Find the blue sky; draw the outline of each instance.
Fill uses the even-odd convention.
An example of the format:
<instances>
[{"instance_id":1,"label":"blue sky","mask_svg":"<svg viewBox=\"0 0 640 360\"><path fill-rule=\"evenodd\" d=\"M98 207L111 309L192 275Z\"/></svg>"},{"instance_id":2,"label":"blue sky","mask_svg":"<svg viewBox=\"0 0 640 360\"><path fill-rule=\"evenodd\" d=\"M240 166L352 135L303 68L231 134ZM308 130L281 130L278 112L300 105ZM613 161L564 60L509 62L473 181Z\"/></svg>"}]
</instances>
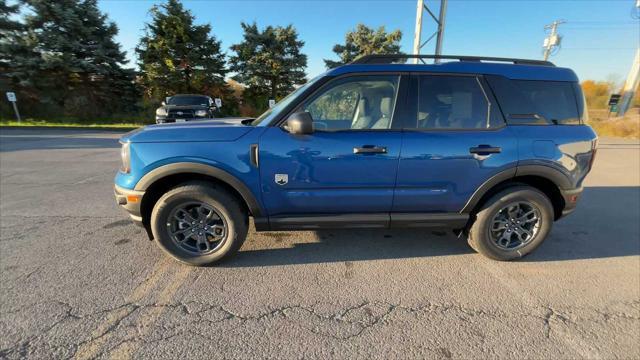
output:
<instances>
[{"instance_id":1,"label":"blue sky","mask_svg":"<svg viewBox=\"0 0 640 360\"><path fill-rule=\"evenodd\" d=\"M476 0L449 0L443 49L443 54L497 56L542 59L542 43L545 36L544 25L556 19L564 19L569 22L560 26L559 33L564 36L561 50L550 59L558 65L574 68L581 79L607 80L612 78L623 81L631 65L635 49L640 42L640 20L631 18L635 0L554 0L521 1L517 0L488 1ZM307 74L312 77L324 71L323 58L335 58L331 50L334 44L343 42L345 33L360 23L375 27L383 25L389 30L400 29L403 33L402 50L410 54L412 47L416 5L416 0L355 0L333 1L323 0L251 1L247 0L223 1L185 0L184 4L196 17L196 23L210 23L212 32L222 43L224 49L242 40L240 21L257 22L259 26L293 24L305 42L303 50L308 56ZM150 20L148 10L156 1L132 0L100 0L99 6L120 29L118 40L127 52L133 67L135 57L133 50L144 31L144 24ZM435 26L425 13L423 40ZM423 49L423 53L433 53L433 43ZM438 1L426 0L437 8Z\"/></svg>"}]
</instances>

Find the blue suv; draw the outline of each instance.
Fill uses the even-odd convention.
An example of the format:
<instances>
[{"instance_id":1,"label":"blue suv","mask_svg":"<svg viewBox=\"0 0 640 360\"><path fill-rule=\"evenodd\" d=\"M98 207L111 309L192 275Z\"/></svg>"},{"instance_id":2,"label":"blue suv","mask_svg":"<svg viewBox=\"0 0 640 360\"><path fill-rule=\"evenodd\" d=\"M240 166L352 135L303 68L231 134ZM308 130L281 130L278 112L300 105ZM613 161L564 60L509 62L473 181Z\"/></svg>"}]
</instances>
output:
<instances>
[{"instance_id":1,"label":"blue suv","mask_svg":"<svg viewBox=\"0 0 640 360\"><path fill-rule=\"evenodd\" d=\"M596 133L584 123L587 116L584 99L575 72L547 62L515 59L442 56L371 56L329 71L303 85L257 119L232 119L184 124L151 125L122 136L122 166L115 178L116 200L165 252L183 263L195 265L212 264L235 253L246 238L251 216L257 231L336 228L449 228L466 237L471 247L491 259L508 260L523 257L542 243L555 221L573 211L582 192L582 183L593 164L597 143ZM421 64L396 63L412 57ZM426 58L436 59L436 64L423 63Z\"/></svg>"}]
</instances>

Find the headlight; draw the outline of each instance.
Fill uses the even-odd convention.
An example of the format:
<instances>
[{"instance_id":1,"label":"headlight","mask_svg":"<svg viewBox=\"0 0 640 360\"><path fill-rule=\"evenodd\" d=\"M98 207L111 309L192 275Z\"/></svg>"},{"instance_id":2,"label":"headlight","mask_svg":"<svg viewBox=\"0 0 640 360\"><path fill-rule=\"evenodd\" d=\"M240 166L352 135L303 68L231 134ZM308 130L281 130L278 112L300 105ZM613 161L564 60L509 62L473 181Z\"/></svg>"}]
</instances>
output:
<instances>
[{"instance_id":1,"label":"headlight","mask_svg":"<svg viewBox=\"0 0 640 360\"><path fill-rule=\"evenodd\" d=\"M130 168L130 144L131 143L127 142L126 143L122 143L121 152L121 162L122 162L120 171L124 173L129 173L131 169Z\"/></svg>"},{"instance_id":2,"label":"headlight","mask_svg":"<svg viewBox=\"0 0 640 360\"><path fill-rule=\"evenodd\" d=\"M161 107L156 110L156 115L159 116L167 116L168 114L167 110L165 108Z\"/></svg>"},{"instance_id":3,"label":"headlight","mask_svg":"<svg viewBox=\"0 0 640 360\"><path fill-rule=\"evenodd\" d=\"M202 117L204 117L208 115L206 110L196 110L195 112L195 116Z\"/></svg>"}]
</instances>

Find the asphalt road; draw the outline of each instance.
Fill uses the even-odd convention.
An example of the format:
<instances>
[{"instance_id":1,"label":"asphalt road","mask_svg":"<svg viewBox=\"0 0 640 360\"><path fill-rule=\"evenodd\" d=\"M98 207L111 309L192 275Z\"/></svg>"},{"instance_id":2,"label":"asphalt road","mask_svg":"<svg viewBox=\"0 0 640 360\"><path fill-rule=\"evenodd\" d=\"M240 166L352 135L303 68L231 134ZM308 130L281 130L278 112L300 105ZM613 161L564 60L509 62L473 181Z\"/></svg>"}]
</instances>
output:
<instances>
[{"instance_id":1,"label":"asphalt road","mask_svg":"<svg viewBox=\"0 0 640 360\"><path fill-rule=\"evenodd\" d=\"M119 164L118 133L89 131L0 129L0 358L195 358L488 358L640 358L640 143L602 139L595 168L586 183L587 189L576 213L556 223L549 238L535 253L518 262L502 263L489 260L472 252L465 242L449 234L420 231L336 231L251 234L237 257L219 267L190 268L169 260L114 203L111 180Z\"/></svg>"}]
</instances>

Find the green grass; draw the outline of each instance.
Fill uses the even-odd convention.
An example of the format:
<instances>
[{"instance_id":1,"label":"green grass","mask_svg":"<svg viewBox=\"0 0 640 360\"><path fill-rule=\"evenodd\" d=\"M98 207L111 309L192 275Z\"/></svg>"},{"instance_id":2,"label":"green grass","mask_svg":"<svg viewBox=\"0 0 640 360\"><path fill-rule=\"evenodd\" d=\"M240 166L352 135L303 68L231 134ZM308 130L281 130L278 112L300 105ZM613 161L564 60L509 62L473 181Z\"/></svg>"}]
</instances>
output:
<instances>
[{"instance_id":1,"label":"green grass","mask_svg":"<svg viewBox=\"0 0 640 360\"><path fill-rule=\"evenodd\" d=\"M85 128L108 129L133 129L146 125L140 122L116 122L108 121L82 122L63 120L42 120L26 119L19 122L16 120L6 120L2 119L0 122L0 127L49 127L72 128Z\"/></svg>"}]
</instances>

